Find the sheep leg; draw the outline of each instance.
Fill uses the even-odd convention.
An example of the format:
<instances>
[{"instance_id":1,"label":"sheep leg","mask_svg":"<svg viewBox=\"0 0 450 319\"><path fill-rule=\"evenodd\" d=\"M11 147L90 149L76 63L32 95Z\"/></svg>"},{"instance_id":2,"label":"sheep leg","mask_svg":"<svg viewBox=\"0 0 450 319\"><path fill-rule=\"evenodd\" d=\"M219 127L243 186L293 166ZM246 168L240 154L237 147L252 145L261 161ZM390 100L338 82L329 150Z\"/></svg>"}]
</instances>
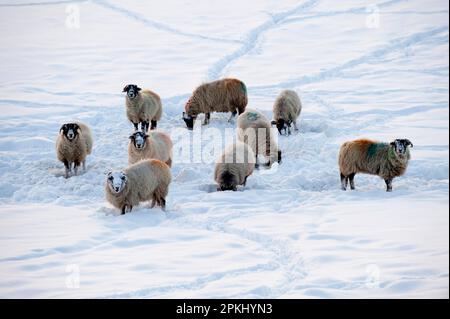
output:
<instances>
[{"instance_id":1,"label":"sheep leg","mask_svg":"<svg viewBox=\"0 0 450 319\"><path fill-rule=\"evenodd\" d=\"M121 212L121 214L124 215L126 213L127 209L127 205L126 204L122 207Z\"/></svg>"},{"instance_id":2,"label":"sheep leg","mask_svg":"<svg viewBox=\"0 0 450 319\"><path fill-rule=\"evenodd\" d=\"M78 168L80 165L80 163L79 162L75 162L74 165L74 175L77 176L78 174Z\"/></svg>"},{"instance_id":3,"label":"sheep leg","mask_svg":"<svg viewBox=\"0 0 450 319\"><path fill-rule=\"evenodd\" d=\"M148 131L149 126L149 122L147 121L142 121L141 124L141 131L145 133Z\"/></svg>"},{"instance_id":4,"label":"sheep leg","mask_svg":"<svg viewBox=\"0 0 450 319\"><path fill-rule=\"evenodd\" d=\"M139 123L133 123L135 130L136 131L138 131L138 127Z\"/></svg>"},{"instance_id":5,"label":"sheep leg","mask_svg":"<svg viewBox=\"0 0 450 319\"><path fill-rule=\"evenodd\" d=\"M205 118L203 124L204 125L205 125L209 124L210 120L210 113L205 113Z\"/></svg>"},{"instance_id":6,"label":"sheep leg","mask_svg":"<svg viewBox=\"0 0 450 319\"><path fill-rule=\"evenodd\" d=\"M66 179L69 177L70 169L71 171L70 166L71 166L69 162L66 160L64 160L65 172L65 177Z\"/></svg>"},{"instance_id":7,"label":"sheep leg","mask_svg":"<svg viewBox=\"0 0 450 319\"><path fill-rule=\"evenodd\" d=\"M86 171L86 160L83 160L82 164L83 170L84 171Z\"/></svg>"},{"instance_id":8,"label":"sheep leg","mask_svg":"<svg viewBox=\"0 0 450 319\"><path fill-rule=\"evenodd\" d=\"M155 120L151 120L151 126L150 130L153 130L157 128L157 121ZM147 123L147 131L148 129L148 121Z\"/></svg>"},{"instance_id":9,"label":"sheep leg","mask_svg":"<svg viewBox=\"0 0 450 319\"><path fill-rule=\"evenodd\" d=\"M387 185L386 191L388 192L392 192L392 180L394 179L385 179L386 187Z\"/></svg>"},{"instance_id":10,"label":"sheep leg","mask_svg":"<svg viewBox=\"0 0 450 319\"><path fill-rule=\"evenodd\" d=\"M166 211L166 201L165 199L161 197L160 200L160 205L162 210L165 211Z\"/></svg>"},{"instance_id":11,"label":"sheep leg","mask_svg":"<svg viewBox=\"0 0 450 319\"><path fill-rule=\"evenodd\" d=\"M248 176L247 175L244 179L243 185L245 188L247 180Z\"/></svg>"},{"instance_id":12,"label":"sheep leg","mask_svg":"<svg viewBox=\"0 0 450 319\"><path fill-rule=\"evenodd\" d=\"M255 168L258 169L259 169L260 164L259 163L258 154L256 155Z\"/></svg>"},{"instance_id":13,"label":"sheep leg","mask_svg":"<svg viewBox=\"0 0 450 319\"><path fill-rule=\"evenodd\" d=\"M297 122L295 121L293 122L294 128L294 130L297 131L299 130L297 124Z\"/></svg>"},{"instance_id":14,"label":"sheep leg","mask_svg":"<svg viewBox=\"0 0 450 319\"><path fill-rule=\"evenodd\" d=\"M155 199L153 198L151 202L151 204L150 208L153 209L155 207L156 203Z\"/></svg>"},{"instance_id":15,"label":"sheep leg","mask_svg":"<svg viewBox=\"0 0 450 319\"><path fill-rule=\"evenodd\" d=\"M341 184L341 189L344 191L346 191L347 187L347 182L346 184L347 179L341 172L340 176Z\"/></svg>"},{"instance_id":16,"label":"sheep leg","mask_svg":"<svg viewBox=\"0 0 450 319\"><path fill-rule=\"evenodd\" d=\"M354 181L355 173L353 173L349 175L350 186L351 190L355 190L355 186Z\"/></svg>"}]
</instances>

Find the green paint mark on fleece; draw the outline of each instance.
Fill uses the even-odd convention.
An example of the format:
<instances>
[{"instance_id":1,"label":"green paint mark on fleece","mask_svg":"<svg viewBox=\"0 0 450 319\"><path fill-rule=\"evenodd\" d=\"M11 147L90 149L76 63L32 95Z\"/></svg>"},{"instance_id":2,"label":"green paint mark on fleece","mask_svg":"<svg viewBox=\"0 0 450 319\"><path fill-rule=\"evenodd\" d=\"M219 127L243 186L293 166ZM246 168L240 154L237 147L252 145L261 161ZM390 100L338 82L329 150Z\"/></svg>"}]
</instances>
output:
<instances>
[{"instance_id":1,"label":"green paint mark on fleece","mask_svg":"<svg viewBox=\"0 0 450 319\"><path fill-rule=\"evenodd\" d=\"M384 148L388 147L388 144L384 143L374 143L370 145L367 151L367 154L369 158L374 157L378 151Z\"/></svg>"},{"instance_id":2,"label":"green paint mark on fleece","mask_svg":"<svg viewBox=\"0 0 450 319\"><path fill-rule=\"evenodd\" d=\"M248 112L247 115L247 119L250 121L256 121L258 119L259 115L257 113L253 112Z\"/></svg>"}]
</instances>

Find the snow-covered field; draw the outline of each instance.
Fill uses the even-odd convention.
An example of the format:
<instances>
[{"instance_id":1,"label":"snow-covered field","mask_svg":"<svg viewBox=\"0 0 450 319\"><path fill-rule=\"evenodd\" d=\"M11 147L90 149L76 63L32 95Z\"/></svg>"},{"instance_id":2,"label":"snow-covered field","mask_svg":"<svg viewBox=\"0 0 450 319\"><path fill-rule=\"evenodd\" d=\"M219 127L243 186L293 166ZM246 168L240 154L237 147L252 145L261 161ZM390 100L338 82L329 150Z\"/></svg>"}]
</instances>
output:
<instances>
[{"instance_id":1,"label":"snow-covered field","mask_svg":"<svg viewBox=\"0 0 450 319\"><path fill-rule=\"evenodd\" d=\"M138 1L98 0L86 1L0 0L0 297L179 298L203 297L286 298L379 298L449 297L449 10L447 1L356 1L307 0L219 1L195 0ZM199 142L199 133L186 131L180 114L192 90L202 82L228 76L240 78L249 86L249 106L265 112L270 119L273 100L282 88L296 89L303 101L299 134L278 139L285 154L283 164L251 175L245 188L235 192L214 192L212 153L223 150L222 137L234 128L225 114L213 114L210 127L203 128L204 158L189 164L189 154L177 152L166 212L143 205L123 217L105 201L103 186L108 170L126 168L128 136L133 127L125 118L122 87L131 82L158 92L163 98L164 116L158 127L170 133L178 146L184 137ZM386 193L384 182L379 177L356 175L356 192L341 192L336 154L343 140L365 137L388 141L406 137L414 143L410 165L405 176L394 180L394 193ZM91 125L95 136L95 150L88 160L88 171L82 175L65 180L63 165L55 160L54 141L60 125L75 118Z\"/></svg>"}]
</instances>

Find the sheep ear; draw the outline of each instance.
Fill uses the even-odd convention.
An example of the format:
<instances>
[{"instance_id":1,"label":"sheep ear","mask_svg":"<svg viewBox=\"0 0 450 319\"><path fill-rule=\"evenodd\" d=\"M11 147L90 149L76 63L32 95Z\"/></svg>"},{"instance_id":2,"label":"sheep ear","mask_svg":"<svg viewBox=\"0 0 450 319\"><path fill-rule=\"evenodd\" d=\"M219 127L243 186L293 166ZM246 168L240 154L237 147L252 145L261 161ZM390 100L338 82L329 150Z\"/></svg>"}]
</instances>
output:
<instances>
[{"instance_id":1,"label":"sheep ear","mask_svg":"<svg viewBox=\"0 0 450 319\"><path fill-rule=\"evenodd\" d=\"M407 146L408 145L410 146L413 147L413 143L408 139L406 139Z\"/></svg>"},{"instance_id":2,"label":"sheep ear","mask_svg":"<svg viewBox=\"0 0 450 319\"><path fill-rule=\"evenodd\" d=\"M122 93L123 92L127 92L129 88L129 85L126 85L123 89Z\"/></svg>"},{"instance_id":3,"label":"sheep ear","mask_svg":"<svg viewBox=\"0 0 450 319\"><path fill-rule=\"evenodd\" d=\"M136 88L138 92L142 90L140 87L136 87Z\"/></svg>"},{"instance_id":4,"label":"sheep ear","mask_svg":"<svg viewBox=\"0 0 450 319\"><path fill-rule=\"evenodd\" d=\"M112 171L109 171L107 174L107 176L111 176L112 175Z\"/></svg>"},{"instance_id":5,"label":"sheep ear","mask_svg":"<svg viewBox=\"0 0 450 319\"><path fill-rule=\"evenodd\" d=\"M395 141L394 141L390 143L391 146L395 146Z\"/></svg>"},{"instance_id":6,"label":"sheep ear","mask_svg":"<svg viewBox=\"0 0 450 319\"><path fill-rule=\"evenodd\" d=\"M63 131L66 126L66 124L63 124L60 129L59 131L61 131L59 132Z\"/></svg>"}]
</instances>

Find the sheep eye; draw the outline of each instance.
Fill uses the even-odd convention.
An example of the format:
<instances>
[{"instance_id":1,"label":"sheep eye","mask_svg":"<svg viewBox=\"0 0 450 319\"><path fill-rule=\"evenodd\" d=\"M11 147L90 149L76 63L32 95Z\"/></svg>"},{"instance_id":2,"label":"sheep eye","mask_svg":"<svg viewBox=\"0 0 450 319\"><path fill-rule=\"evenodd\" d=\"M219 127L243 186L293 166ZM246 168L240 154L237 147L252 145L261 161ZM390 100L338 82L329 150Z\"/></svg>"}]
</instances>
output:
<instances>
[{"instance_id":1,"label":"sheep eye","mask_svg":"<svg viewBox=\"0 0 450 319\"><path fill-rule=\"evenodd\" d=\"M121 180L125 181L126 177L124 175L123 177L122 175Z\"/></svg>"},{"instance_id":2,"label":"sheep eye","mask_svg":"<svg viewBox=\"0 0 450 319\"><path fill-rule=\"evenodd\" d=\"M107 178L109 179L107 180L112 181L113 180L113 176L111 176Z\"/></svg>"}]
</instances>

